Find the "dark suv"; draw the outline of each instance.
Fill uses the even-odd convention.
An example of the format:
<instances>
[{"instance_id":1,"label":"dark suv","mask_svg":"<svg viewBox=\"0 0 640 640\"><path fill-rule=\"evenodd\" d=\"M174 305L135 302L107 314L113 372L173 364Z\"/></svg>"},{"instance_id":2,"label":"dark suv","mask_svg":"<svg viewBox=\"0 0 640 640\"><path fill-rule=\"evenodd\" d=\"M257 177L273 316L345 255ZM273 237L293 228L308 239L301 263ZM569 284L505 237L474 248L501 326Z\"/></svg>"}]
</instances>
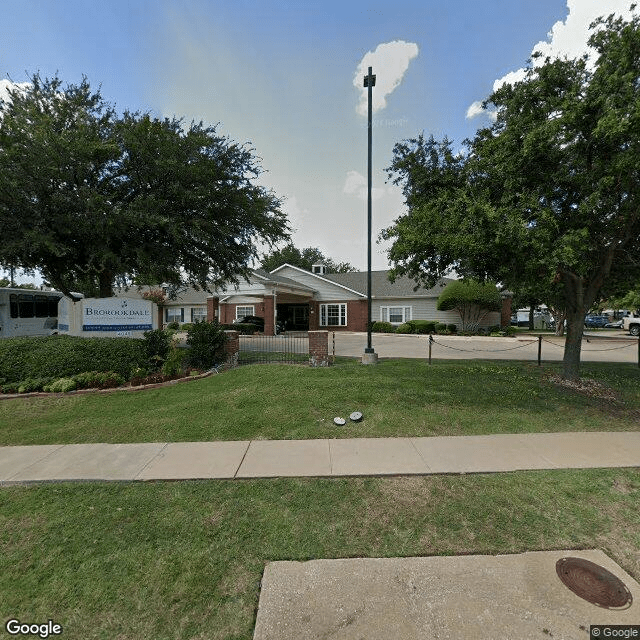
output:
<instances>
[{"instance_id":1,"label":"dark suv","mask_svg":"<svg viewBox=\"0 0 640 640\"><path fill-rule=\"evenodd\" d=\"M595 315L588 315L585 319L585 327L590 328L602 328L610 322L607 316Z\"/></svg>"}]
</instances>

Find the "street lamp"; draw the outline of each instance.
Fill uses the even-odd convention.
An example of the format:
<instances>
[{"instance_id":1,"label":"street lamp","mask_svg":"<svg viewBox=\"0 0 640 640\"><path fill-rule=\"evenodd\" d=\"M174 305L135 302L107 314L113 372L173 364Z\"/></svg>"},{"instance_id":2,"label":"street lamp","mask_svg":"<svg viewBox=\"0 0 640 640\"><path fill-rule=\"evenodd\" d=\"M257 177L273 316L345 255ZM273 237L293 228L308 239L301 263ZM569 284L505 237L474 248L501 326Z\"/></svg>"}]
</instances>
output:
<instances>
[{"instance_id":1,"label":"street lamp","mask_svg":"<svg viewBox=\"0 0 640 640\"><path fill-rule=\"evenodd\" d=\"M367 206L368 216L368 259L367 292L367 344L362 359L362 364L377 364L377 356L372 346L372 342L371 321L372 317L371 288L371 256L372 214L372 89L375 84L376 76L372 74L372 67L368 67L368 73L364 78L364 87L368 87L368 202Z\"/></svg>"}]
</instances>

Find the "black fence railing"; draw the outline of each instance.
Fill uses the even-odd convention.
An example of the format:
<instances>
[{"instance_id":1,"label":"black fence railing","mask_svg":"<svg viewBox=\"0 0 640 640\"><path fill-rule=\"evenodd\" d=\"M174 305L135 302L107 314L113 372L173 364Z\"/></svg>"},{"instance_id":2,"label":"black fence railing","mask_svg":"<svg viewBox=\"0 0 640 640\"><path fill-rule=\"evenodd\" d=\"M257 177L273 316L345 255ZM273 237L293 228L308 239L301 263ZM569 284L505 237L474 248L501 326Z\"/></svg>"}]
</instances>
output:
<instances>
[{"instance_id":1,"label":"black fence railing","mask_svg":"<svg viewBox=\"0 0 640 640\"><path fill-rule=\"evenodd\" d=\"M303 332L293 332L274 336L254 335L239 335L239 343L238 364L274 363L309 364L309 341L308 334Z\"/></svg>"}]
</instances>

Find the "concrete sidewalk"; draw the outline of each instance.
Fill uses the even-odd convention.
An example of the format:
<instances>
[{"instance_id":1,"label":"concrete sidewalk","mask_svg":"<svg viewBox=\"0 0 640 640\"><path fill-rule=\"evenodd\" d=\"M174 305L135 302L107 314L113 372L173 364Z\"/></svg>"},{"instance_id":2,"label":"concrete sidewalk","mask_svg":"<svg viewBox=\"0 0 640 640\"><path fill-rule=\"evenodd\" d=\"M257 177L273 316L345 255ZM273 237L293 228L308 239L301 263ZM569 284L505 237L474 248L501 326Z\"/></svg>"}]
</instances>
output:
<instances>
[{"instance_id":1,"label":"concrete sidewalk","mask_svg":"<svg viewBox=\"0 0 640 640\"><path fill-rule=\"evenodd\" d=\"M375 438L257 441L47 445L0 447L0 484L46 481L87 480L104 481L264 478L275 477L325 477L485 473L521 470L610 467L640 467L640 431L634 432L584 432L401 438Z\"/></svg>"}]
</instances>

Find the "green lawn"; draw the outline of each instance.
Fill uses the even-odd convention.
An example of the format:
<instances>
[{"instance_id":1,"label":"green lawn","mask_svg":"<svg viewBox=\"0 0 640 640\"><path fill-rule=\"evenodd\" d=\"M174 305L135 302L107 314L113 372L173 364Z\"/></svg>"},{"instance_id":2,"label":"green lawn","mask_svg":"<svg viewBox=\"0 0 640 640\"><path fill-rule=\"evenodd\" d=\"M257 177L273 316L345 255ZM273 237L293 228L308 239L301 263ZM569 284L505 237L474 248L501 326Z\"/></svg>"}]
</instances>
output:
<instances>
[{"instance_id":1,"label":"green lawn","mask_svg":"<svg viewBox=\"0 0 640 640\"><path fill-rule=\"evenodd\" d=\"M52 619L63 626L65 640L251 640L262 572L267 561L325 558L418 556L460 554L502 554L544 549L601 548L636 579L640 578L640 470L545 471L486 475L376 478L128 483L51 484L5 487L0 491L0 618L43 622Z\"/></svg>"},{"instance_id":2,"label":"green lawn","mask_svg":"<svg viewBox=\"0 0 640 640\"><path fill-rule=\"evenodd\" d=\"M248 640L252 638L262 573L268 561L325 558L517 553L532 550L600 547L636 579L640 579L640 469L514 472L455 476L122 483L51 483L0 487L0 618L62 624L64 640ZM436 435L582 430L638 430L640 411L640 371L630 365L587 365L582 372L600 383L586 394L551 382L555 367L515 363L384 361L372 368L341 359L336 366L326 369L281 365L249 366L201 380L147 391L0 400L0 444L214 440L221 439ZM365 422L343 428L332 426L332 417L362 410Z\"/></svg>"},{"instance_id":3,"label":"green lawn","mask_svg":"<svg viewBox=\"0 0 640 640\"><path fill-rule=\"evenodd\" d=\"M559 365L547 365L540 369L531 363L439 361L431 365L419 360L386 360L371 368L352 360L339 359L335 367L313 369L302 365L250 365L197 381L144 391L0 400L0 445L50 444L55 443L189 441L405 436L420 436L567 431L637 430L640 422L640 370L631 364L584 364L583 375L598 380L604 387L589 395L554 384L549 378ZM364 422L336 428L332 421L335 416L347 417L353 410L364 413Z\"/></svg>"}]
</instances>

